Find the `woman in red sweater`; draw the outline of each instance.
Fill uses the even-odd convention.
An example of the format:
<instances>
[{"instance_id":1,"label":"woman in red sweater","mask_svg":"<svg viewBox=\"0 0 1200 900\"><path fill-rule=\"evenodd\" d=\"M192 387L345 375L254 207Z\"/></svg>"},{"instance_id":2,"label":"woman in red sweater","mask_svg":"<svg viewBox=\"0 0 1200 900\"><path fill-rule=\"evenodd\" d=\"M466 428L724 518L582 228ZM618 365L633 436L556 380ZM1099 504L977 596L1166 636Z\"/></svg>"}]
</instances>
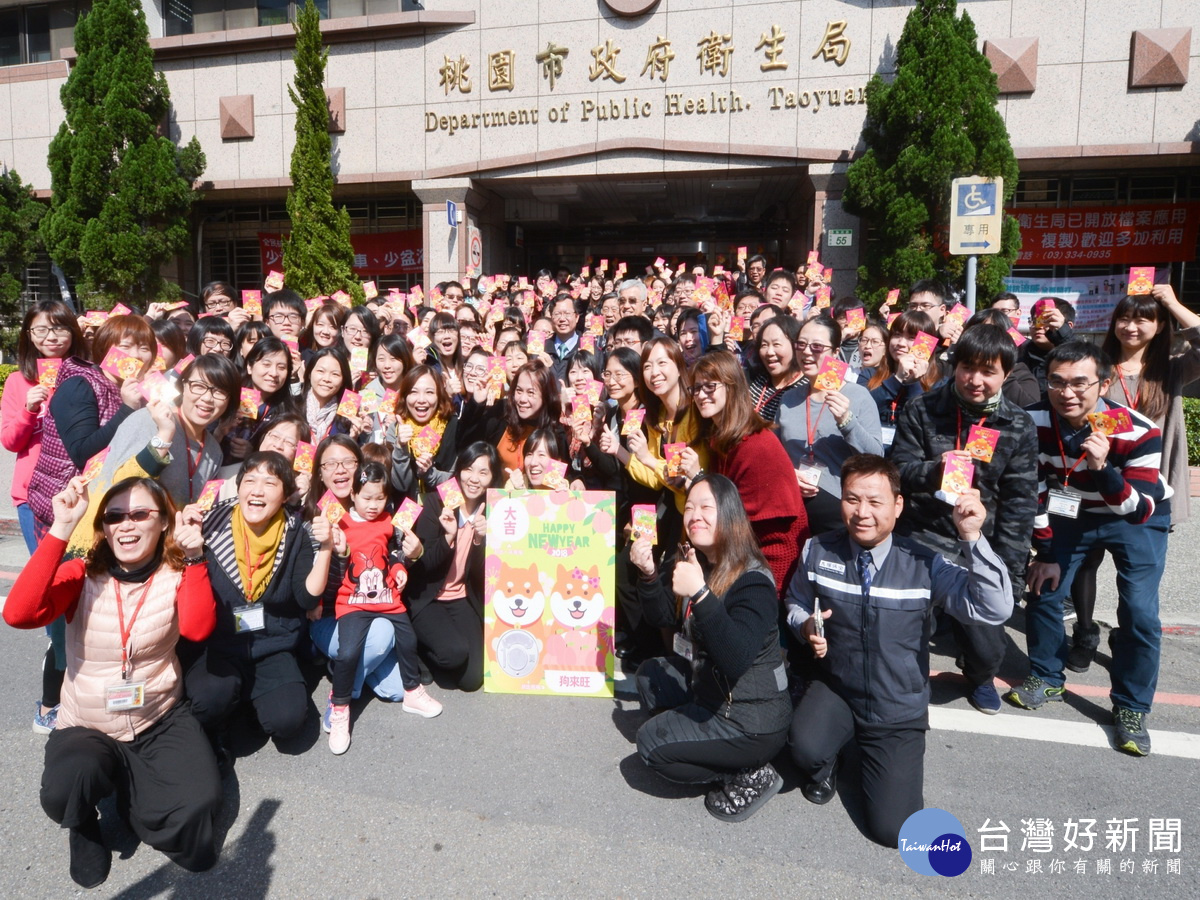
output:
<instances>
[{"instance_id":1,"label":"woman in red sweater","mask_svg":"<svg viewBox=\"0 0 1200 900\"><path fill-rule=\"evenodd\" d=\"M112 858L102 839L96 804L115 792L118 809L139 838L190 871L205 871L216 863L218 852L212 829L222 794L217 764L203 730L184 702L177 640L205 641L215 627L216 613L198 524L184 524L163 488L151 478L131 478L116 483L101 499L95 517L95 545L86 557L60 562L71 534L88 509L87 487L77 476L53 500L53 525L12 588L3 610L4 620L18 628L39 628L65 615L67 666L58 725L47 741L40 801L49 818L69 830L70 874L74 882L91 889L107 880Z\"/></svg>"},{"instance_id":2,"label":"woman in red sweater","mask_svg":"<svg viewBox=\"0 0 1200 900\"><path fill-rule=\"evenodd\" d=\"M695 406L701 418L701 435L712 450L716 471L730 479L737 487L753 530L774 577L777 593L782 597L796 568L801 548L810 535L806 513L792 464L777 438L770 433L770 424L754 410L743 370L731 352L715 351L704 355L694 367L692 388ZM683 469L691 479L701 472L696 452L690 448L683 453Z\"/></svg>"}]
</instances>

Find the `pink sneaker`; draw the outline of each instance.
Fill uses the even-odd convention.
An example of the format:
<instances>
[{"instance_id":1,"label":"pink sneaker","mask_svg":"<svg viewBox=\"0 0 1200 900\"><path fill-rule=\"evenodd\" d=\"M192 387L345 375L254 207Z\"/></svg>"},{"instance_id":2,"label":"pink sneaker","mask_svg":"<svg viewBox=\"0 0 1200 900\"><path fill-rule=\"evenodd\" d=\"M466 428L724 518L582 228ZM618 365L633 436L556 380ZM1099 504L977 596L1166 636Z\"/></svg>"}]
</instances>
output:
<instances>
[{"instance_id":1,"label":"pink sneaker","mask_svg":"<svg viewBox=\"0 0 1200 900\"><path fill-rule=\"evenodd\" d=\"M415 689L405 692L402 708L405 712L416 714L426 718L432 718L441 714L444 706L437 700L430 696L423 685L418 685Z\"/></svg>"},{"instance_id":2,"label":"pink sneaker","mask_svg":"<svg viewBox=\"0 0 1200 900\"><path fill-rule=\"evenodd\" d=\"M332 753L336 755L344 754L349 748L351 742L350 727L350 709L348 705L332 705L330 715L329 747Z\"/></svg>"}]
</instances>

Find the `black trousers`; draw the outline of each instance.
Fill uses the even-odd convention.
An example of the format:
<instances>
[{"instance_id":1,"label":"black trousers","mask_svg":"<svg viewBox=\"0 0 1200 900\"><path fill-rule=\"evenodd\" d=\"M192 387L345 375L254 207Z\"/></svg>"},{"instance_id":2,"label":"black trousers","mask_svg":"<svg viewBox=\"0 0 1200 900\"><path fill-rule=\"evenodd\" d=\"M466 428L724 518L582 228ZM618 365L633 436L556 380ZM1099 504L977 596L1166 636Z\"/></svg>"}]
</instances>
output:
<instances>
[{"instance_id":1,"label":"black trousers","mask_svg":"<svg viewBox=\"0 0 1200 900\"><path fill-rule=\"evenodd\" d=\"M964 676L972 688L991 681L999 672L1005 653L1005 631L1003 625L994 625L978 622L967 623L951 617L951 630L961 651Z\"/></svg>"},{"instance_id":2,"label":"black trousers","mask_svg":"<svg viewBox=\"0 0 1200 900\"><path fill-rule=\"evenodd\" d=\"M214 865L218 857L212 828L222 800L221 782L213 752L196 717L182 703L131 742L118 741L89 727L56 728L47 739L40 798L45 813L63 828L76 828L97 820L97 803L115 792L120 810L139 839L190 871L205 871Z\"/></svg>"},{"instance_id":3,"label":"black trousers","mask_svg":"<svg viewBox=\"0 0 1200 900\"><path fill-rule=\"evenodd\" d=\"M407 613L385 613L356 610L337 617L338 639L338 655L333 667L332 686L332 702L336 705L347 705L351 702L355 677L362 656L370 626L377 619L384 619L392 624L395 632L394 650L405 691L412 690L421 684L417 656L417 639Z\"/></svg>"},{"instance_id":4,"label":"black trousers","mask_svg":"<svg viewBox=\"0 0 1200 900\"><path fill-rule=\"evenodd\" d=\"M484 644L482 619L466 598L447 602L433 601L409 616L418 644L425 649L427 660L461 690L475 691L482 687L484 674Z\"/></svg>"},{"instance_id":5,"label":"black trousers","mask_svg":"<svg viewBox=\"0 0 1200 900\"><path fill-rule=\"evenodd\" d=\"M885 846L897 847L901 826L911 814L923 808L923 758L925 750L925 726L923 722L897 726L874 726L858 721L847 703L821 680L809 685L794 714L790 734L791 755L802 774L815 781L829 777L840 751L851 739L855 739L861 752L861 785L868 835Z\"/></svg>"},{"instance_id":6,"label":"black trousers","mask_svg":"<svg viewBox=\"0 0 1200 900\"><path fill-rule=\"evenodd\" d=\"M646 765L671 781L688 784L705 784L720 781L726 776L747 768L757 768L769 762L780 752L786 741L786 730L768 734L747 734L729 720L692 699L688 686L689 673L682 658L657 658L645 661L637 670L636 682L643 711L655 715L640 727L637 734L638 751Z\"/></svg>"},{"instance_id":7,"label":"black trousers","mask_svg":"<svg viewBox=\"0 0 1200 900\"><path fill-rule=\"evenodd\" d=\"M207 645L186 669L184 679L186 692L192 704L192 712L206 729L212 731L224 724L245 700L250 700L262 731L273 737L288 739L301 731L308 711L309 694L295 654L287 650L254 660L228 656Z\"/></svg>"}]
</instances>

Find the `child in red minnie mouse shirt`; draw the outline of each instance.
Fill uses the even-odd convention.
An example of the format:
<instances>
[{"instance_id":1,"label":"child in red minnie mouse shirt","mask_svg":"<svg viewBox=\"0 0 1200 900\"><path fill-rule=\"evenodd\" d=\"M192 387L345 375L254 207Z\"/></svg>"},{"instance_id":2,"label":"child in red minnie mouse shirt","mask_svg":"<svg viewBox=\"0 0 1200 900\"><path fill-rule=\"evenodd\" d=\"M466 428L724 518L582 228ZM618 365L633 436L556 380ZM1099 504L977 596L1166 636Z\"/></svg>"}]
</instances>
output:
<instances>
[{"instance_id":1,"label":"child in red minnie mouse shirt","mask_svg":"<svg viewBox=\"0 0 1200 900\"><path fill-rule=\"evenodd\" d=\"M398 560L396 528L387 513L388 471L378 462L363 462L356 470L351 494L352 508L337 524L345 533L349 557L346 573L336 599L338 638L338 655L333 667L329 745L334 754L344 754L350 745L349 709L356 670L359 666L370 626L378 617L388 620L395 627L395 651L405 690L403 710L429 718L442 713L442 705L428 694L421 683L417 658L417 642L401 594L407 582L407 570Z\"/></svg>"}]
</instances>

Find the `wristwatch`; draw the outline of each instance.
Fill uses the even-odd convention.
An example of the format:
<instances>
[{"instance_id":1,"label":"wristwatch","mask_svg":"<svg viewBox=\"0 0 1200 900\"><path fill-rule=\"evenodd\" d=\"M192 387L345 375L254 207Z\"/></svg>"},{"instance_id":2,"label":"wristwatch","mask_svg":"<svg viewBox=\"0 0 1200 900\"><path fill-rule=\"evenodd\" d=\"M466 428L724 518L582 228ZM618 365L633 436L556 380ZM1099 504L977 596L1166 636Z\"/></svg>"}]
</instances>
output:
<instances>
[{"instance_id":1,"label":"wristwatch","mask_svg":"<svg viewBox=\"0 0 1200 900\"><path fill-rule=\"evenodd\" d=\"M150 439L149 444L151 448L160 451L168 451L171 445L171 441L166 441L155 435Z\"/></svg>"}]
</instances>

